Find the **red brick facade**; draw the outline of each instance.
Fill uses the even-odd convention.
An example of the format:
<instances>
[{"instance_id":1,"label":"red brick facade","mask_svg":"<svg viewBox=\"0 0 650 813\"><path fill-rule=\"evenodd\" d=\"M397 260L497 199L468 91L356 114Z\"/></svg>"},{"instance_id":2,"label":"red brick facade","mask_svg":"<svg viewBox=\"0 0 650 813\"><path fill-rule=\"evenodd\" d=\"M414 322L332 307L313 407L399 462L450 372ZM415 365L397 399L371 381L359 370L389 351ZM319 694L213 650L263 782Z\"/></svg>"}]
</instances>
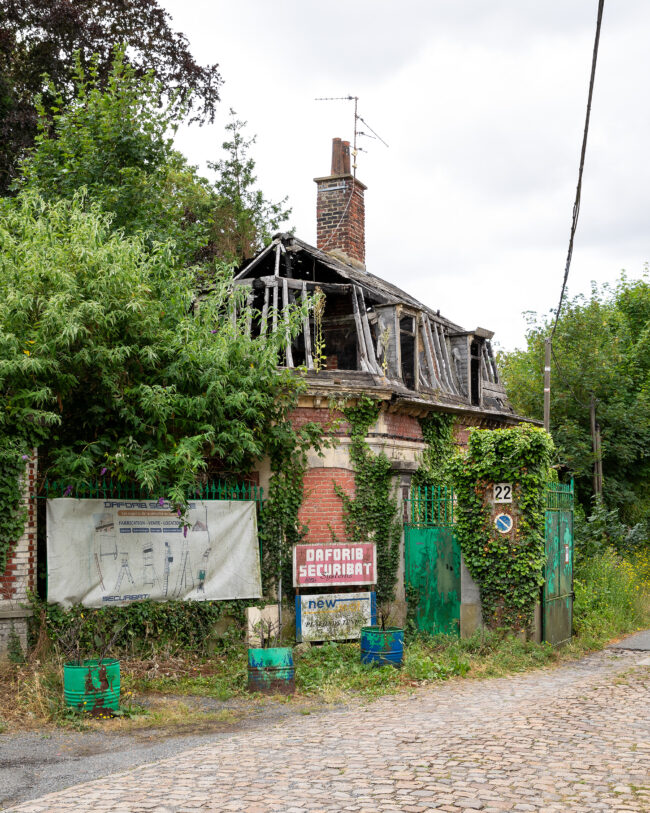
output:
<instances>
[{"instance_id":1,"label":"red brick facade","mask_svg":"<svg viewBox=\"0 0 650 813\"><path fill-rule=\"evenodd\" d=\"M35 454L26 464L25 476L23 480L24 490L23 503L27 510L27 515L24 532L16 542L8 558L5 572L0 578L0 657L5 650L11 633L17 633L24 647L26 643L26 617L28 613L22 606L28 599L28 592L36 589L36 562L37 554L35 485L37 470L37 459Z\"/></svg>"},{"instance_id":2,"label":"red brick facade","mask_svg":"<svg viewBox=\"0 0 650 813\"><path fill-rule=\"evenodd\" d=\"M340 250L347 256L365 265L365 211L364 192L365 186L351 176L318 179L317 210L317 247L325 251Z\"/></svg>"},{"instance_id":3,"label":"red brick facade","mask_svg":"<svg viewBox=\"0 0 650 813\"><path fill-rule=\"evenodd\" d=\"M350 426L343 418L342 413L338 410L325 407L297 407L289 416L292 425L295 429L299 429L308 423L315 423L319 424L327 431L333 431L334 436L348 436L350 432Z\"/></svg>"},{"instance_id":4,"label":"red brick facade","mask_svg":"<svg viewBox=\"0 0 650 813\"><path fill-rule=\"evenodd\" d=\"M335 492L334 487L335 483L349 495L354 496L354 472L341 468L312 468L306 472L303 483L303 500L298 516L300 522L309 527L305 542L310 543L326 543L332 541L332 532L342 541L347 538L343 518L343 508L341 499Z\"/></svg>"},{"instance_id":5,"label":"red brick facade","mask_svg":"<svg viewBox=\"0 0 650 813\"><path fill-rule=\"evenodd\" d=\"M386 413L385 418L387 434L395 438L418 441L423 441L423 436L421 426L419 420L415 417L406 414Z\"/></svg>"}]
</instances>

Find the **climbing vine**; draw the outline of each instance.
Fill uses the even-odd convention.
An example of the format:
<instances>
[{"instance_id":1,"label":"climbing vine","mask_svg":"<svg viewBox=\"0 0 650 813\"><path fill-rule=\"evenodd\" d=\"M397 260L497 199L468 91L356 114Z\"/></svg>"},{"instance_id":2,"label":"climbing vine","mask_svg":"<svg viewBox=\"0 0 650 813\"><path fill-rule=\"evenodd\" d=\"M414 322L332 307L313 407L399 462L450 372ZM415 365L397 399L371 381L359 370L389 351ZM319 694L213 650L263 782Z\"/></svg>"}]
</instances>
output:
<instances>
[{"instance_id":1,"label":"climbing vine","mask_svg":"<svg viewBox=\"0 0 650 813\"><path fill-rule=\"evenodd\" d=\"M412 486L430 486L451 485L451 478L449 464L456 450L454 436L455 417L450 414L437 412L433 412L425 417L419 419L426 447L419 467L412 477Z\"/></svg>"},{"instance_id":2,"label":"climbing vine","mask_svg":"<svg viewBox=\"0 0 650 813\"><path fill-rule=\"evenodd\" d=\"M262 552L261 572L264 595L268 595L273 587L277 587L278 577L282 574L282 595L290 594L292 590L292 555L293 545L301 543L308 529L299 521L298 514L303 498L303 481L307 466L307 453L310 449L319 452L331 442L328 429L317 423L308 423L296 430L288 420L275 426L275 434L270 456L272 473L269 484L268 493L260 517L259 530Z\"/></svg>"},{"instance_id":3,"label":"climbing vine","mask_svg":"<svg viewBox=\"0 0 650 813\"><path fill-rule=\"evenodd\" d=\"M456 530L466 566L480 588L484 620L490 626L523 629L529 626L543 580L545 489L553 447L551 438L545 431L528 425L497 430L473 430L470 434L468 456L454 458L451 467L457 501ZM492 522L491 505L488 501L488 489L496 482L512 482L517 515L512 534L505 536L496 531Z\"/></svg>"},{"instance_id":4,"label":"climbing vine","mask_svg":"<svg viewBox=\"0 0 650 813\"><path fill-rule=\"evenodd\" d=\"M27 444L19 440L3 437L0 443L0 505L3 509L0 513L0 575L4 574L11 550L18 539L23 533L26 514L26 509L22 502L22 488L21 477L24 473L28 454Z\"/></svg>"},{"instance_id":5,"label":"climbing vine","mask_svg":"<svg viewBox=\"0 0 650 813\"><path fill-rule=\"evenodd\" d=\"M355 484L355 494L353 498L337 487L336 492L343 502L345 527L349 539L356 542L375 542L377 553L377 600L380 606L385 606L393 600L399 559L401 532L401 523L399 513L399 498L393 487L393 474L390 461L384 453L374 454L367 444L366 437L370 426L375 423L379 414L379 404L368 397L363 397L353 406L342 408L342 414L351 427L350 455L354 470Z\"/></svg>"}]
</instances>

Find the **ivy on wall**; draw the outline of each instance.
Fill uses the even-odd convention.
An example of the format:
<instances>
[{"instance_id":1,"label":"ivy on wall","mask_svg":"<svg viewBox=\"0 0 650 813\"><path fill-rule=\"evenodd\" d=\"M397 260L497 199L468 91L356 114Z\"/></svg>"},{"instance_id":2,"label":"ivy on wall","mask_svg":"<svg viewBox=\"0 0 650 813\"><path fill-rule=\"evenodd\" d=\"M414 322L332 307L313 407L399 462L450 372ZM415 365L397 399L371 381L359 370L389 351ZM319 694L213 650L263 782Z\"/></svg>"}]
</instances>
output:
<instances>
[{"instance_id":1,"label":"ivy on wall","mask_svg":"<svg viewBox=\"0 0 650 813\"><path fill-rule=\"evenodd\" d=\"M467 455L454 458L451 467L457 501L456 530L465 563L472 577L480 587L483 616L488 626L523 629L530 625L543 580L545 509L545 487L548 479L553 445L551 437L543 430L527 424L507 429L471 431ZM502 535L494 528L488 494L489 487L496 482L513 482L517 517L512 535Z\"/></svg>"},{"instance_id":2,"label":"ivy on wall","mask_svg":"<svg viewBox=\"0 0 650 813\"><path fill-rule=\"evenodd\" d=\"M29 446L21 439L2 437L0 444L0 505L2 509L0 513L0 576L4 574L10 554L16 542L23 535L27 511L22 501L23 495L23 488L22 479L29 456Z\"/></svg>"},{"instance_id":3,"label":"ivy on wall","mask_svg":"<svg viewBox=\"0 0 650 813\"><path fill-rule=\"evenodd\" d=\"M309 422L296 431L289 420L275 426L274 442L271 447L270 457L272 474L269 483L268 493L260 515L259 530L262 552L261 566L263 594L268 596L277 587L278 577L282 574L282 595L291 595L293 591L292 568L292 555L293 545L301 543L308 529L299 521L298 514L303 498L303 481L307 466L307 452L311 450L319 453L332 442L328 429L317 423Z\"/></svg>"},{"instance_id":4,"label":"ivy on wall","mask_svg":"<svg viewBox=\"0 0 650 813\"><path fill-rule=\"evenodd\" d=\"M378 419L380 404L364 395L355 406L342 408L342 412L351 429L350 457L353 465L355 482L355 494L352 498L337 486L336 492L343 502L344 512L344 521L348 539L354 542L374 542L377 550L377 600L380 606L385 606L393 600L399 560L402 526L399 513L400 501L393 486L393 473L390 461L384 453L376 454L372 452L366 440L369 429Z\"/></svg>"},{"instance_id":5,"label":"ivy on wall","mask_svg":"<svg viewBox=\"0 0 650 813\"><path fill-rule=\"evenodd\" d=\"M455 416L447 413L433 412L419 420L426 446L422 456L421 464L412 477L412 486L438 486L451 484L451 475L449 469L449 464L456 451L454 439Z\"/></svg>"}]
</instances>

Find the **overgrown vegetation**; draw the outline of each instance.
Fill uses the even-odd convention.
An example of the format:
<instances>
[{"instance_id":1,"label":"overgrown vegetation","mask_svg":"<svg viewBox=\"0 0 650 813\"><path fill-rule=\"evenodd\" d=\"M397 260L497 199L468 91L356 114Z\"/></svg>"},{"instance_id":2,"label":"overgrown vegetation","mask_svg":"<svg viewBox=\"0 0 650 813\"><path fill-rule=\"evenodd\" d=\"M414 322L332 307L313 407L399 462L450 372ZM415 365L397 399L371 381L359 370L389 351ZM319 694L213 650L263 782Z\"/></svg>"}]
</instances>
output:
<instances>
[{"instance_id":1,"label":"overgrown vegetation","mask_svg":"<svg viewBox=\"0 0 650 813\"><path fill-rule=\"evenodd\" d=\"M171 600L163 602L144 600L121 606L90 608L78 605L66 610L58 604L46 603L33 596L32 601L31 639L33 644L47 636L56 651L63 655L59 642L71 633L76 637L82 658L94 657L100 642L112 638L111 652L121 656L145 658L163 654L193 653L198 658L206 656L243 637L246 607L252 605L250 600L228 601L185 601Z\"/></svg>"},{"instance_id":2,"label":"overgrown vegetation","mask_svg":"<svg viewBox=\"0 0 650 813\"><path fill-rule=\"evenodd\" d=\"M189 265L209 245L218 245L216 231L231 228L213 220L214 201L222 195L208 186L174 149L167 130L180 121L173 101L158 107L159 87L151 74L139 78L118 51L104 90L95 65L88 76L79 68L75 101L55 112L51 126L44 112L35 149L24 164L19 195L0 200L0 392L5 406L0 417L0 493L8 502L0 532L0 567L17 528L18 477L24 455L38 445L42 472L74 486L107 475L118 481L134 483L147 492L183 507L187 490L205 471L208 458L225 471L243 473L267 454L288 459L301 442L287 419L302 385L298 377L277 367L286 337L280 332L252 339L247 328L251 313L241 292L230 288L231 268L207 255L201 268ZM236 158L224 165L221 180L235 196L240 220L247 211L259 241L278 212L264 210L265 199L252 193L252 166L234 123ZM210 277L209 292L196 307L197 278ZM302 310L291 308L289 335L301 328Z\"/></svg>"},{"instance_id":3,"label":"overgrown vegetation","mask_svg":"<svg viewBox=\"0 0 650 813\"><path fill-rule=\"evenodd\" d=\"M438 486L451 485L450 463L456 451L454 439L454 429L456 420L454 415L438 412L432 412L425 417L419 419L426 447L419 467L412 477L412 486Z\"/></svg>"},{"instance_id":4,"label":"overgrown vegetation","mask_svg":"<svg viewBox=\"0 0 650 813\"><path fill-rule=\"evenodd\" d=\"M353 406L343 407L342 414L350 426L350 458L354 467L355 493L352 498L339 488L335 491L343 502L345 526L348 540L355 542L375 542L377 554L377 582L376 589L378 606L385 607L393 600L398 565L402 529L399 511L400 505L399 497L394 487L394 477L390 462L386 455L373 453L366 441L368 430L378 419L380 404L364 396Z\"/></svg>"},{"instance_id":5,"label":"overgrown vegetation","mask_svg":"<svg viewBox=\"0 0 650 813\"><path fill-rule=\"evenodd\" d=\"M20 161L33 142L37 129L36 94L43 93L48 107L57 96L61 98L60 108L74 99L76 64L80 63L87 68L93 59L99 85L105 88L111 70L114 45L124 43L128 46L128 60L139 78L150 69L159 81L162 94L171 94L179 107L189 107L191 121L214 121L221 80L217 65L201 66L193 58L186 37L170 28L171 16L154 0L106 0L101 4L88 0L77 0L73 3L62 3L55 0L0 0L0 163L0 195L5 194L18 170ZM44 73L56 84L57 94L50 94Z\"/></svg>"},{"instance_id":6,"label":"overgrown vegetation","mask_svg":"<svg viewBox=\"0 0 650 813\"><path fill-rule=\"evenodd\" d=\"M452 469L458 506L455 529L466 566L480 588L483 617L488 626L523 629L529 626L543 580L544 551L545 493L553 447L548 433L529 425L500 430L473 430L470 435L467 455L454 458ZM487 491L493 483L512 482L518 511L516 524L511 534L502 535L493 526Z\"/></svg>"},{"instance_id":7,"label":"overgrown vegetation","mask_svg":"<svg viewBox=\"0 0 650 813\"><path fill-rule=\"evenodd\" d=\"M602 437L603 491L606 510L617 512L618 519L629 528L641 524L647 546L650 526L650 286L647 276L633 282L622 276L616 287L593 285L590 297L576 296L564 306L553 342L551 401L551 430L560 460L574 476L577 495L586 514L592 514L592 494L593 455L590 428L589 404L592 394L597 402L596 411ZM518 413L542 419L544 339L548 334L553 316L541 316L532 313L526 348L501 356L499 360L509 398Z\"/></svg>"}]
</instances>

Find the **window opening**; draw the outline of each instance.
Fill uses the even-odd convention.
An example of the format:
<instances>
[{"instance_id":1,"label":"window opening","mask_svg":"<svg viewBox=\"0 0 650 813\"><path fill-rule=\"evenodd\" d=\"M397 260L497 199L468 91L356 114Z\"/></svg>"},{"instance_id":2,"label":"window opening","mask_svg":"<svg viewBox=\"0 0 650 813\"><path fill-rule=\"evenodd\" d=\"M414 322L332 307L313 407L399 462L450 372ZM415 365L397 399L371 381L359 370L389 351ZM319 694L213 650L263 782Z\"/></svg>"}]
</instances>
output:
<instances>
[{"instance_id":1,"label":"window opening","mask_svg":"<svg viewBox=\"0 0 650 813\"><path fill-rule=\"evenodd\" d=\"M471 403L474 405L480 405L480 363L481 343L475 340L470 344L470 391Z\"/></svg>"},{"instance_id":2,"label":"window opening","mask_svg":"<svg viewBox=\"0 0 650 813\"><path fill-rule=\"evenodd\" d=\"M352 309L352 304L350 295L330 294L326 296L323 320L323 336L325 347L325 369L355 370L360 369L360 364L356 326Z\"/></svg>"},{"instance_id":3,"label":"window opening","mask_svg":"<svg viewBox=\"0 0 650 813\"><path fill-rule=\"evenodd\" d=\"M415 345L415 320L413 316L402 316L399 321L400 329L401 372L403 382L408 389L415 389L416 370L415 369L416 360Z\"/></svg>"}]
</instances>

